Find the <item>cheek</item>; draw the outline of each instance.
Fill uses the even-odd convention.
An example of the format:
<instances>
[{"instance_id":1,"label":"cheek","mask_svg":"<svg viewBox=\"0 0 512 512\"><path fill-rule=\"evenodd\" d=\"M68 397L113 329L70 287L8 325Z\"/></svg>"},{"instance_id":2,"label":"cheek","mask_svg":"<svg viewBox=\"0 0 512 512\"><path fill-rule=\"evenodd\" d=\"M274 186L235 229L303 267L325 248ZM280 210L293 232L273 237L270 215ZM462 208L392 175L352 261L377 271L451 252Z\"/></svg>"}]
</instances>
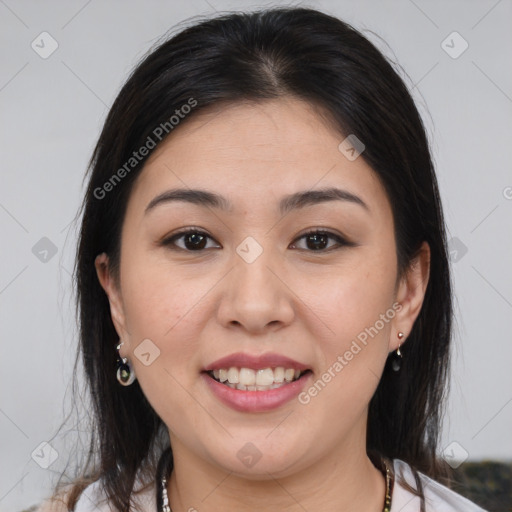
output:
<instances>
[{"instance_id":1,"label":"cheek","mask_svg":"<svg viewBox=\"0 0 512 512\"><path fill-rule=\"evenodd\" d=\"M200 280L191 281L185 277L189 274L178 265L173 265L161 255L160 250L137 249L138 244L132 243L129 250L127 244L122 263L122 291L127 319L134 331L147 336L162 339L172 336L172 331L179 327L184 318L193 316L194 306L200 302L201 297L206 292L202 290L204 283Z\"/></svg>"},{"instance_id":2,"label":"cheek","mask_svg":"<svg viewBox=\"0 0 512 512\"><path fill-rule=\"evenodd\" d=\"M320 338L317 347L322 360L327 368L335 362L338 356L346 354L350 361L346 366L354 367L365 365L377 372L387 356L387 351L391 321L395 313L393 307L395 273L388 270L395 268L394 252L383 253L378 251L373 252L369 249L366 255L362 252L354 263L346 266L338 272L334 272L324 283L308 291L311 307L329 328L328 335Z\"/></svg>"},{"instance_id":3,"label":"cheek","mask_svg":"<svg viewBox=\"0 0 512 512\"><path fill-rule=\"evenodd\" d=\"M341 322L344 327L343 332L351 327L355 327L374 322L392 303L395 277L394 266L391 260L372 258L365 258L363 254L354 264L341 269L338 273L334 268L328 280L311 297L316 297L321 309L325 310L326 314L336 325Z\"/></svg>"},{"instance_id":4,"label":"cheek","mask_svg":"<svg viewBox=\"0 0 512 512\"><path fill-rule=\"evenodd\" d=\"M352 271L331 281L329 286L316 292L317 301L315 309L320 310L331 331L328 336L317 338L315 345L317 359L322 363L310 385L302 396L303 404L308 400L312 416L335 423L341 431L350 428L354 421L363 414L377 387L388 353L389 332L395 311L392 307L393 301L393 279L380 269L364 266L364 271Z\"/></svg>"},{"instance_id":5,"label":"cheek","mask_svg":"<svg viewBox=\"0 0 512 512\"><path fill-rule=\"evenodd\" d=\"M131 359L138 379L145 396L159 416L166 419L186 416L196 406L190 394L196 382L200 364L199 360L201 333L203 326L199 323L205 314L205 303L201 301L206 291L201 284L196 282L195 286L185 285L177 272L166 269L156 269L147 264L142 269L126 274L138 277L126 281L125 314L129 322L132 355ZM151 346L157 355L149 366L137 356L138 347L142 347L141 340L151 340Z\"/></svg>"},{"instance_id":6,"label":"cheek","mask_svg":"<svg viewBox=\"0 0 512 512\"><path fill-rule=\"evenodd\" d=\"M126 257L124 270L126 278L122 283L124 308L131 341L131 350L137 355L137 347L143 339L150 339L160 354L150 372L153 376L156 370L168 371L183 380L190 374L190 370L197 372L200 334L203 327L201 322L205 315L204 311L205 303L202 299L212 285L197 279L192 283L187 283L179 269L152 263L149 258L145 258L145 264L138 264L136 256ZM137 375L147 373L148 369L135 359Z\"/></svg>"}]
</instances>

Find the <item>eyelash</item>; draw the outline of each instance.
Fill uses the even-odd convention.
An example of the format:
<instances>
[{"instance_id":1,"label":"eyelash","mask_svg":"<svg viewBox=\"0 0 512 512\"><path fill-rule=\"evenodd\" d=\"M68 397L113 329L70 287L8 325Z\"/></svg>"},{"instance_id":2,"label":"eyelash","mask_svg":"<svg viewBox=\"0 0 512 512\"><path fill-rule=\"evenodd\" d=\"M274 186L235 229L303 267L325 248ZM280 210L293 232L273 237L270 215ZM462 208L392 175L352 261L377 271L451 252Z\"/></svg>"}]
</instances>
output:
<instances>
[{"instance_id":1,"label":"eyelash","mask_svg":"<svg viewBox=\"0 0 512 512\"><path fill-rule=\"evenodd\" d=\"M295 245L297 241L313 235L323 235L335 240L339 245L325 249L312 250L308 249L298 249L313 253L325 253L334 250L340 249L344 246L351 247L355 246L356 244L348 241L341 236L332 232L320 229L315 229L302 234L291 243ZM203 236L213 240L213 238L205 232L199 229L187 228L174 234L170 237L165 239L160 244L174 250L188 252L190 253L195 252L202 252L206 250L206 248L195 250L191 250L176 246L175 241L182 238L186 235L195 234Z\"/></svg>"}]
</instances>

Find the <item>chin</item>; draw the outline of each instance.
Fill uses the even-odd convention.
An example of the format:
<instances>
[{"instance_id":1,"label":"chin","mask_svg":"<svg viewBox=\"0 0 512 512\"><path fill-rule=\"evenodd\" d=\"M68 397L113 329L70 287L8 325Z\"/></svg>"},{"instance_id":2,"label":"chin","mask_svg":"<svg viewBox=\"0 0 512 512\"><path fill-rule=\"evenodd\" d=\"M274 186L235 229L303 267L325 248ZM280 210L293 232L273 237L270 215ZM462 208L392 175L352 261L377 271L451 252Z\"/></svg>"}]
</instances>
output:
<instances>
[{"instance_id":1,"label":"chin","mask_svg":"<svg viewBox=\"0 0 512 512\"><path fill-rule=\"evenodd\" d=\"M267 435L272 430L267 430L259 436L248 436L238 437L234 440L230 440L229 445L217 445L215 450L210 453L211 460L225 471L249 480L267 480L278 477L285 477L297 471L301 465L305 464L304 457L305 453L312 453L306 447L303 439L301 443L298 438L295 443L290 437L286 437L282 431L275 439L269 439L275 434Z\"/></svg>"}]
</instances>

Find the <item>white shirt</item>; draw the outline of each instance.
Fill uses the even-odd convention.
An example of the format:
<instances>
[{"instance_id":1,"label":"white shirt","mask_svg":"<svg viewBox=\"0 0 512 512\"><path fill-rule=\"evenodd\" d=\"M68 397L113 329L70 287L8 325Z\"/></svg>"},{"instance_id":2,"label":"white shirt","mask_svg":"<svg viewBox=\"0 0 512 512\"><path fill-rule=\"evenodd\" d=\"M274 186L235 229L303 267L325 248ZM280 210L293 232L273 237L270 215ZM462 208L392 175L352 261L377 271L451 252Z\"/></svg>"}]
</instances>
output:
<instances>
[{"instance_id":1,"label":"white shirt","mask_svg":"<svg viewBox=\"0 0 512 512\"><path fill-rule=\"evenodd\" d=\"M423 474L419 473L423 486L423 491L425 495L425 512L487 512L472 502ZM395 473L395 481L392 498L391 512L419 512L421 499L408 491L398 483L399 476L403 475L405 479L416 490L416 483L410 467L406 462L396 459L393 461ZM75 512L112 512L106 501L105 496L101 491L101 486L98 481L85 488L75 508ZM137 498L144 512L157 512L156 500L155 496L156 492L154 486L144 493L139 494ZM51 512L44 505L35 512Z\"/></svg>"},{"instance_id":2,"label":"white shirt","mask_svg":"<svg viewBox=\"0 0 512 512\"><path fill-rule=\"evenodd\" d=\"M425 475L419 472L425 498L425 512L485 512L484 509ZM407 463L398 459L393 460L395 475L395 483L392 497L391 512L419 512L420 508L421 498L412 494L400 485L397 485L397 480L400 474L403 475L407 483L411 484L413 488L417 489L415 479L410 467Z\"/></svg>"}]
</instances>

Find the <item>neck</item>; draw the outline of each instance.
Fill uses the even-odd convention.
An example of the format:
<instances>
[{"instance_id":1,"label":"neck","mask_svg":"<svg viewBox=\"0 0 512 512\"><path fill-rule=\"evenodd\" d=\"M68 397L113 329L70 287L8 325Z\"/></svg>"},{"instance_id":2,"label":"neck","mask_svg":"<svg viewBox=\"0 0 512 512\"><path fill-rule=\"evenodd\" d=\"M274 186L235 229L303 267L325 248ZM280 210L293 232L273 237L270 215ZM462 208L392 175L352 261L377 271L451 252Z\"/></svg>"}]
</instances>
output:
<instances>
[{"instance_id":1,"label":"neck","mask_svg":"<svg viewBox=\"0 0 512 512\"><path fill-rule=\"evenodd\" d=\"M172 443L174 458L174 467L168 486L169 500L173 512L183 512L197 510L204 512L225 510L273 512L277 511L298 512L323 510L322 512L348 512L356 509L372 512L382 512L385 492L385 479L380 471L372 463L366 454L365 435L340 444L338 449L329 451L327 455L300 471L281 477L276 477L268 473L261 475L261 479L248 479L209 463L195 455L174 439Z\"/></svg>"}]
</instances>

